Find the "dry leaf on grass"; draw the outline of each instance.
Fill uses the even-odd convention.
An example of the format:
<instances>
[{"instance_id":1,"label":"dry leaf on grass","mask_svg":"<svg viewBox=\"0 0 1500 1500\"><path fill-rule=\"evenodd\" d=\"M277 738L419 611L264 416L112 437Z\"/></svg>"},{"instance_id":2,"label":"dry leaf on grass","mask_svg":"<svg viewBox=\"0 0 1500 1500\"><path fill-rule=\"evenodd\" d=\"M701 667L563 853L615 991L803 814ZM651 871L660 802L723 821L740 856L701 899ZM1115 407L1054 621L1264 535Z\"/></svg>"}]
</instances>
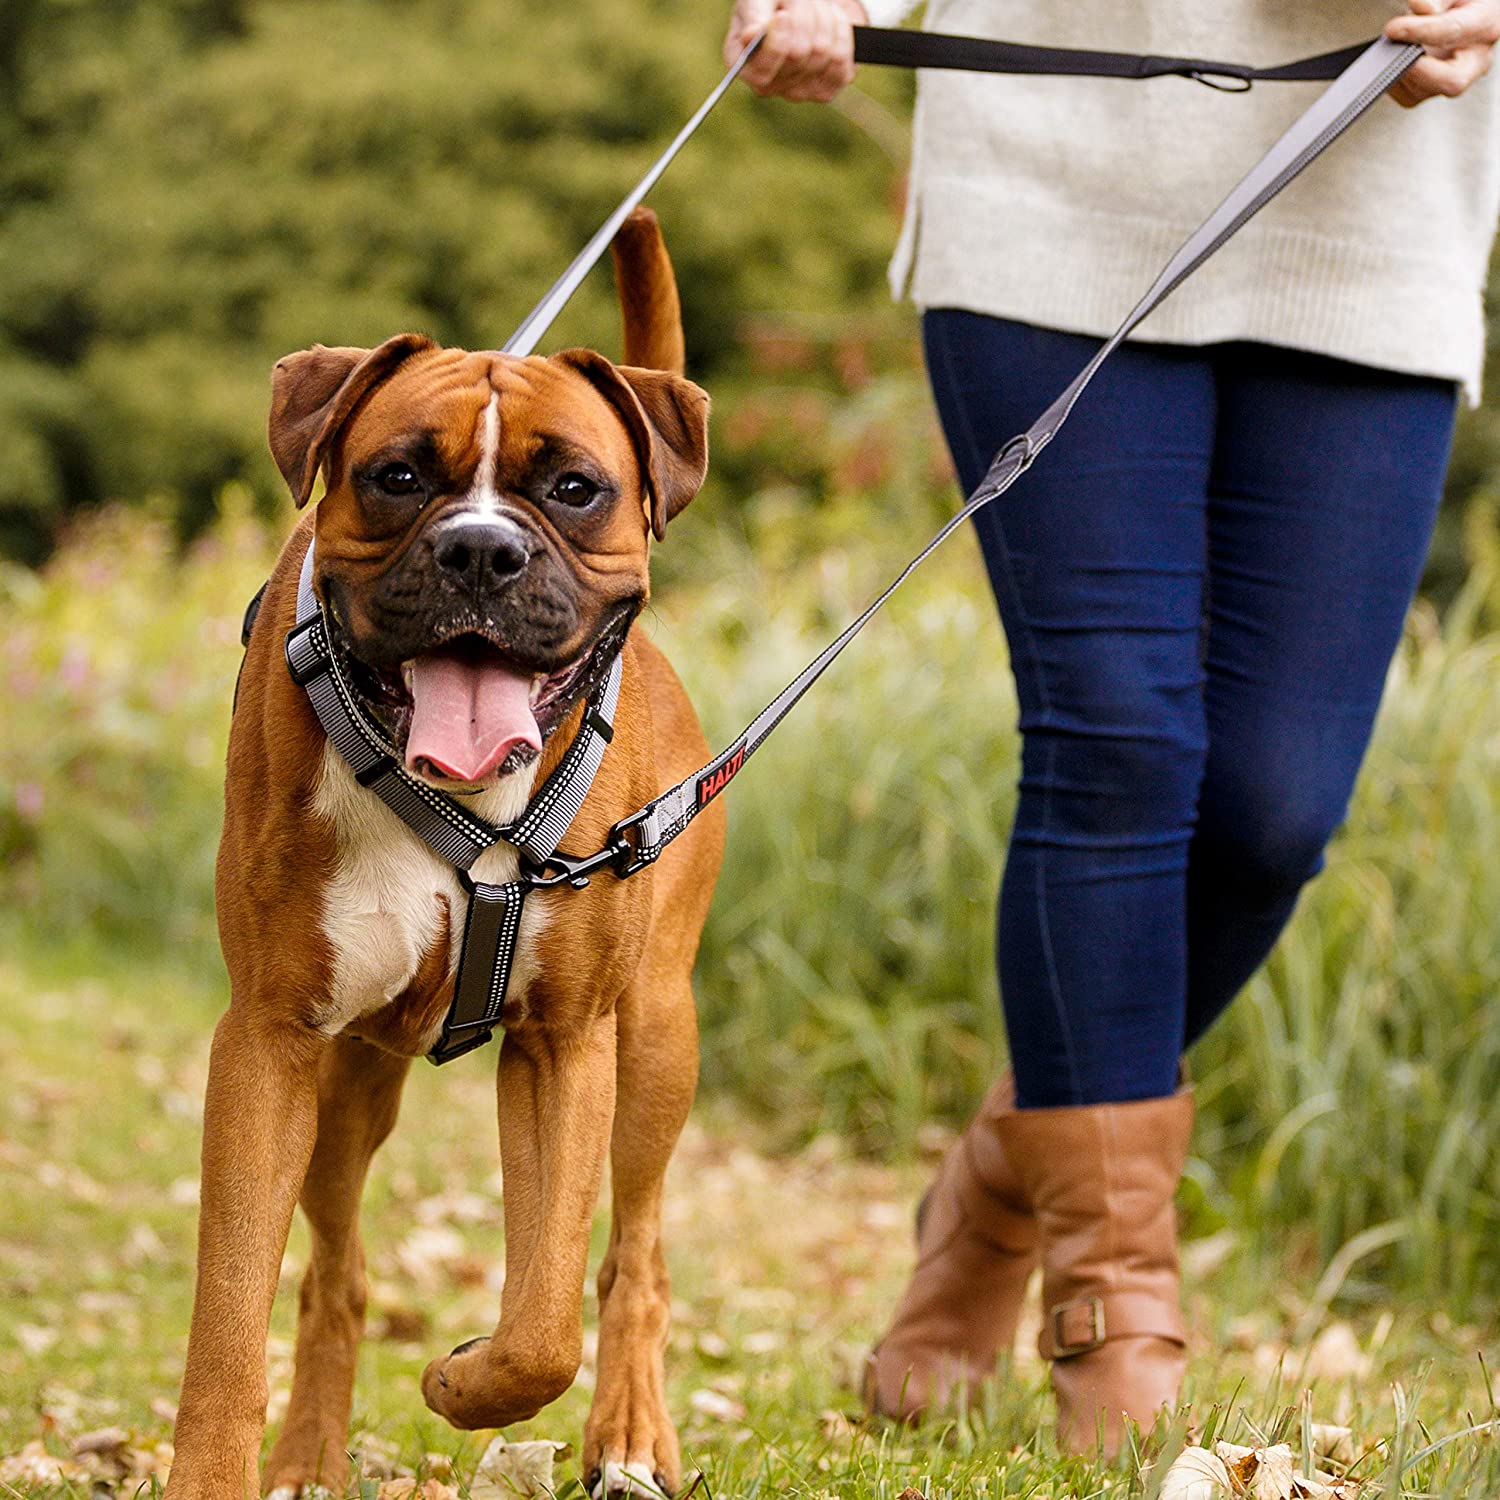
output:
<instances>
[{"instance_id":1,"label":"dry leaf on grass","mask_svg":"<svg viewBox=\"0 0 1500 1500\"><path fill-rule=\"evenodd\" d=\"M0 1484L20 1489L24 1486L57 1486L76 1481L87 1481L90 1476L83 1466L71 1460L57 1457L47 1451L42 1441L38 1439L28 1443L17 1453L0 1460Z\"/></svg>"},{"instance_id":2,"label":"dry leaf on grass","mask_svg":"<svg viewBox=\"0 0 1500 1500\"><path fill-rule=\"evenodd\" d=\"M1293 1500L1295 1469L1294 1458L1289 1444L1279 1444L1268 1448L1255 1450L1259 1461L1253 1476L1249 1492L1253 1500Z\"/></svg>"},{"instance_id":3,"label":"dry leaf on grass","mask_svg":"<svg viewBox=\"0 0 1500 1500\"><path fill-rule=\"evenodd\" d=\"M1215 1445L1215 1452L1228 1472L1230 1493L1248 1500L1354 1500L1358 1486L1342 1483L1319 1470L1310 1478L1297 1470L1290 1444L1280 1444L1264 1448L1252 1448L1221 1441Z\"/></svg>"},{"instance_id":4,"label":"dry leaf on grass","mask_svg":"<svg viewBox=\"0 0 1500 1500\"><path fill-rule=\"evenodd\" d=\"M458 1500L458 1492L455 1486L430 1478L419 1483L413 1478L399 1478L380 1482L377 1492L377 1500Z\"/></svg>"},{"instance_id":5,"label":"dry leaf on grass","mask_svg":"<svg viewBox=\"0 0 1500 1500\"><path fill-rule=\"evenodd\" d=\"M1357 1335L1348 1323L1337 1322L1327 1326L1317 1336L1308 1350L1303 1377L1310 1382L1320 1380L1332 1383L1365 1378L1370 1373L1371 1359L1361 1348Z\"/></svg>"},{"instance_id":6,"label":"dry leaf on grass","mask_svg":"<svg viewBox=\"0 0 1500 1500\"><path fill-rule=\"evenodd\" d=\"M471 1500L514 1500L515 1496L549 1495L555 1490L554 1465L572 1454L568 1443L545 1440L511 1443L498 1436L490 1444L481 1458L469 1491Z\"/></svg>"},{"instance_id":7,"label":"dry leaf on grass","mask_svg":"<svg viewBox=\"0 0 1500 1500\"><path fill-rule=\"evenodd\" d=\"M1314 1422L1310 1424L1314 1455L1339 1464L1349 1464L1354 1461L1355 1451L1352 1429L1346 1426Z\"/></svg>"},{"instance_id":8,"label":"dry leaf on grass","mask_svg":"<svg viewBox=\"0 0 1500 1500\"><path fill-rule=\"evenodd\" d=\"M738 1422L746 1416L746 1410L742 1403L723 1393L709 1389L701 1389L691 1393L690 1402L692 1409L702 1415L721 1422Z\"/></svg>"},{"instance_id":9,"label":"dry leaf on grass","mask_svg":"<svg viewBox=\"0 0 1500 1500\"><path fill-rule=\"evenodd\" d=\"M1234 1493L1226 1465L1219 1456L1201 1447L1189 1446L1184 1448L1166 1472L1158 1500L1219 1500Z\"/></svg>"}]
</instances>

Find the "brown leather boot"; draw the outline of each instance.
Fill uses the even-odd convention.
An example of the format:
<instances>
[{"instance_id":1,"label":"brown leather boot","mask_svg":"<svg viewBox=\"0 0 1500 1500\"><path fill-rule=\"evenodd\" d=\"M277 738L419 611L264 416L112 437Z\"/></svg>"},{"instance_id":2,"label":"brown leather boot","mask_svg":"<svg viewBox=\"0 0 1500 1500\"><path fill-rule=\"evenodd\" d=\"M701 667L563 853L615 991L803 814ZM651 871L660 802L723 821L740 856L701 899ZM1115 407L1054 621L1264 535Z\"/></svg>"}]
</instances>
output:
<instances>
[{"instance_id":1,"label":"brown leather boot","mask_svg":"<svg viewBox=\"0 0 1500 1500\"><path fill-rule=\"evenodd\" d=\"M1175 1405L1185 1367L1185 1332L1181 1314L1174 1196L1185 1160L1193 1121L1192 1092L1182 1088L1172 1097L1120 1104L1015 1111L999 1121L1004 1151L1014 1164L1037 1220L1043 1273L1043 1326L1039 1350L1051 1362L1061 1447L1074 1453L1092 1452L1101 1433L1106 1457L1119 1451L1124 1415L1149 1429L1161 1407Z\"/></svg>"},{"instance_id":2,"label":"brown leather boot","mask_svg":"<svg viewBox=\"0 0 1500 1500\"><path fill-rule=\"evenodd\" d=\"M872 1412L915 1422L925 1410L961 1401L970 1387L993 1373L999 1352L1014 1341L1018 1313L1029 1275L1036 1262L1036 1229L1017 1174L1001 1142L997 1122L1014 1113L1014 1083L1008 1070L992 1089L972 1121L950 1149L918 1213L917 1264L888 1332L868 1357L864 1396Z\"/></svg>"}]
</instances>

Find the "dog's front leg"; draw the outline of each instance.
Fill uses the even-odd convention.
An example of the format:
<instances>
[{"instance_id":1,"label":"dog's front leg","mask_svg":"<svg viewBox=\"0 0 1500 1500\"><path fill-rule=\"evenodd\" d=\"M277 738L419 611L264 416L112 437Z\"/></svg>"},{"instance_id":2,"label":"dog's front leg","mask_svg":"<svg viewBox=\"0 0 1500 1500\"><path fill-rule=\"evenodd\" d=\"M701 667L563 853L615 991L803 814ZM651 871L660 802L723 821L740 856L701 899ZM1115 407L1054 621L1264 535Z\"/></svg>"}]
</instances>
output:
<instances>
[{"instance_id":1,"label":"dog's front leg","mask_svg":"<svg viewBox=\"0 0 1500 1500\"><path fill-rule=\"evenodd\" d=\"M280 1022L263 1021L249 1004L234 1004L215 1031L205 1105L197 1281L167 1500L249 1500L258 1493L258 1459L267 1403L265 1348L269 1319L292 1214L315 1141L318 1061L327 1043L315 1033Z\"/></svg>"},{"instance_id":2,"label":"dog's front leg","mask_svg":"<svg viewBox=\"0 0 1500 1500\"><path fill-rule=\"evenodd\" d=\"M505 1426L531 1417L570 1387L581 1359L583 1290L592 1217L601 1184L615 1101L615 1017L606 1013L559 1034L534 1026L506 1033L499 1064L498 1087L506 1246L506 1273L500 1320L492 1337L472 1341L426 1367L422 1384L426 1404L455 1426L467 1429Z\"/></svg>"}]
</instances>

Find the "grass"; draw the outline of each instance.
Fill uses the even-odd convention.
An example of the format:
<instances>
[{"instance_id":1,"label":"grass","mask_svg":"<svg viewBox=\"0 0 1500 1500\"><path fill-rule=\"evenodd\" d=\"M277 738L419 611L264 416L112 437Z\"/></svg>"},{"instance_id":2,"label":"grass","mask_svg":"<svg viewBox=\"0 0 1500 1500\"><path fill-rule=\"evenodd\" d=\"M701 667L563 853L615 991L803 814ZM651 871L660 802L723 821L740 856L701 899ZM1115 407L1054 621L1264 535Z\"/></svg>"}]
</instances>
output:
<instances>
[{"instance_id":1,"label":"grass","mask_svg":"<svg viewBox=\"0 0 1500 1500\"><path fill-rule=\"evenodd\" d=\"M671 1351L673 1401L711 1494L870 1495L1151 1495L1162 1466L1106 1474L1060 1461L1046 1438L1040 1370L1025 1357L981 1424L914 1438L853 1424L852 1369L905 1273L912 1203L940 1120L957 1119L995 1068L1000 1028L989 953L992 894L1014 779L1013 702L973 553L960 542L862 639L732 789L732 846L698 974L705 1054L705 1101L675 1171L669 1238L681 1312ZM1197 1055L1201 1119L1182 1203L1189 1239L1193 1421L1224 1423L1233 1437L1276 1430L1310 1381L1317 1417L1350 1420L1365 1445L1366 1495L1500 1495L1500 1463L1484 1425L1493 1411L1481 1362L1500 1297L1497 1188L1500 948L1500 651L1492 592L1479 583L1444 617L1415 612L1349 823L1273 961ZM150 1444L165 1440L186 1331L199 1100L208 1032L223 999L208 889L241 603L263 576L271 540L233 503L220 529L179 559L165 528L104 513L42 574L0 578L8 733L0 756L0 1452L41 1440L61 1453L87 1428L119 1422ZM493 1321L499 1244L490 1090L483 1059L415 1077L403 1128L377 1167L368 1206L377 1294L355 1417L370 1473L446 1453L464 1486L479 1448L424 1415L413 1380L426 1356ZM689 557L647 623L683 671L713 738L724 743L870 592L924 525L884 508L880 544L848 549L849 512L798 529L769 494L729 520L687 515L671 542ZM577 1439L588 1370L537 1431ZM276 1314L272 1386L285 1389L291 1296Z\"/></svg>"},{"instance_id":2,"label":"grass","mask_svg":"<svg viewBox=\"0 0 1500 1500\"><path fill-rule=\"evenodd\" d=\"M1132 1459L1110 1472L1059 1457L1052 1445L1042 1369L1023 1338L1008 1382L969 1424L914 1436L859 1421L855 1373L910 1263L910 1210L930 1162L877 1163L826 1134L793 1154L774 1154L742 1115L713 1100L700 1109L673 1167L666 1225L676 1296L668 1384L691 1467L702 1468L710 1496L778 1494L889 1500L910 1486L927 1496L1149 1496L1161 1472ZM0 1112L7 1200L0 1250L0 1456L36 1441L63 1457L85 1431L118 1425L162 1469L189 1310L199 1105L217 989L198 976L85 949L34 951L22 939L0 966L6 1028ZM1313 1294L1318 1278L1261 1256L1244 1239L1222 1233L1188 1242L1185 1265L1192 1326L1191 1421L1248 1443L1283 1431L1297 1444L1304 1389L1312 1416L1354 1426L1366 1496L1500 1494L1500 1454L1488 1433L1456 1436L1493 1414L1480 1358L1486 1330L1427 1315L1411 1300L1332 1319ZM424 1411L415 1380L427 1356L493 1323L501 1249L489 1052L441 1071L415 1070L396 1135L377 1161L366 1203L373 1296L353 1424L366 1498L392 1473L453 1469L462 1495L486 1436L455 1433ZM269 1353L273 1420L287 1392L296 1282L307 1250L300 1223L288 1251ZM534 1423L509 1434L578 1441L590 1389L590 1354L574 1390ZM1445 1437L1454 1439L1393 1481L1394 1468ZM39 1497L70 1488L11 1482L7 1492Z\"/></svg>"}]
</instances>

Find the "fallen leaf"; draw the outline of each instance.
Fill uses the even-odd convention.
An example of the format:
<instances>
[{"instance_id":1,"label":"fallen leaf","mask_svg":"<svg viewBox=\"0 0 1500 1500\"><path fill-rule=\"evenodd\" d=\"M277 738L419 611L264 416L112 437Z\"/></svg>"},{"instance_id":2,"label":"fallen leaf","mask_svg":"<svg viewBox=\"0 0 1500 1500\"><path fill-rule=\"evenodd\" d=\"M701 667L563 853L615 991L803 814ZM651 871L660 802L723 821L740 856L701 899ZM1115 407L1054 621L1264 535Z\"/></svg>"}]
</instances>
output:
<instances>
[{"instance_id":1,"label":"fallen leaf","mask_svg":"<svg viewBox=\"0 0 1500 1500\"><path fill-rule=\"evenodd\" d=\"M396 1444L370 1431L361 1431L351 1441L349 1448L360 1477L380 1481L401 1481L412 1478L411 1470L399 1462L399 1450Z\"/></svg>"},{"instance_id":2,"label":"fallen leaf","mask_svg":"<svg viewBox=\"0 0 1500 1500\"><path fill-rule=\"evenodd\" d=\"M1327 1325L1315 1339L1306 1358L1305 1377L1309 1380L1320 1379L1333 1382L1362 1378L1370 1372L1370 1358L1361 1350L1357 1336L1349 1324L1340 1322Z\"/></svg>"},{"instance_id":3,"label":"fallen leaf","mask_svg":"<svg viewBox=\"0 0 1500 1500\"><path fill-rule=\"evenodd\" d=\"M547 1440L511 1443L498 1436L490 1444L481 1458L469 1490L470 1500L511 1500L515 1496L533 1496L552 1493L555 1488L553 1474L556 1463L571 1455L569 1444Z\"/></svg>"},{"instance_id":4,"label":"fallen leaf","mask_svg":"<svg viewBox=\"0 0 1500 1500\"><path fill-rule=\"evenodd\" d=\"M722 1422L731 1422L743 1419L746 1413L745 1408L741 1403L720 1392L708 1389L701 1389L691 1393L690 1406L700 1414Z\"/></svg>"},{"instance_id":5,"label":"fallen leaf","mask_svg":"<svg viewBox=\"0 0 1500 1500\"><path fill-rule=\"evenodd\" d=\"M824 1438L831 1440L851 1437L857 1429L857 1421L842 1411L829 1407L819 1413L819 1427Z\"/></svg>"},{"instance_id":6,"label":"fallen leaf","mask_svg":"<svg viewBox=\"0 0 1500 1500\"><path fill-rule=\"evenodd\" d=\"M456 1487L431 1478L418 1482L415 1478L405 1477L380 1482L377 1492L377 1500L458 1500L458 1492Z\"/></svg>"},{"instance_id":7,"label":"fallen leaf","mask_svg":"<svg viewBox=\"0 0 1500 1500\"><path fill-rule=\"evenodd\" d=\"M72 1460L56 1457L47 1451L40 1439L28 1443L17 1453L0 1460L0 1484L20 1489L25 1486L44 1487L55 1487L74 1481L86 1481L89 1476L85 1468Z\"/></svg>"},{"instance_id":8,"label":"fallen leaf","mask_svg":"<svg viewBox=\"0 0 1500 1500\"><path fill-rule=\"evenodd\" d=\"M1352 1429L1346 1426L1314 1422L1310 1425L1314 1455L1339 1464L1348 1464L1354 1462L1355 1452Z\"/></svg>"},{"instance_id":9,"label":"fallen leaf","mask_svg":"<svg viewBox=\"0 0 1500 1500\"><path fill-rule=\"evenodd\" d=\"M1201 1447L1189 1446L1184 1448L1168 1469L1159 1492L1159 1500L1218 1500L1222 1496L1234 1493L1230 1475L1221 1457Z\"/></svg>"},{"instance_id":10,"label":"fallen leaf","mask_svg":"<svg viewBox=\"0 0 1500 1500\"><path fill-rule=\"evenodd\" d=\"M1256 1450L1258 1462L1249 1491L1254 1500L1293 1500L1293 1489L1295 1466L1292 1450L1289 1444L1280 1444Z\"/></svg>"},{"instance_id":11,"label":"fallen leaf","mask_svg":"<svg viewBox=\"0 0 1500 1500\"><path fill-rule=\"evenodd\" d=\"M117 1427L108 1427L80 1435L71 1445L74 1457L81 1457L86 1454L106 1455L116 1452L129 1444L129 1434L125 1429Z\"/></svg>"}]
</instances>

